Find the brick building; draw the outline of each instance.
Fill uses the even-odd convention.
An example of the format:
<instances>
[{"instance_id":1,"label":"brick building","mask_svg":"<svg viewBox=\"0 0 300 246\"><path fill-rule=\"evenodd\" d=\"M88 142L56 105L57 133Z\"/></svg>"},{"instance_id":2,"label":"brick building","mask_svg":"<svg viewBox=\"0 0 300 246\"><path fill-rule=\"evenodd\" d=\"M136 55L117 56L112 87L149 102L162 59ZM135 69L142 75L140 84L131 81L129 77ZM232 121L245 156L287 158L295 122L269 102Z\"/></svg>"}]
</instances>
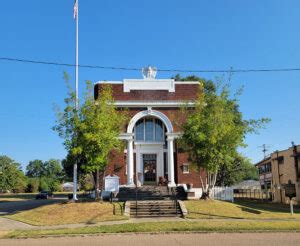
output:
<instances>
[{"instance_id":1,"label":"brick building","mask_svg":"<svg viewBox=\"0 0 300 246\"><path fill-rule=\"evenodd\" d=\"M256 164L256 167L258 168L260 187L261 185L261 189L270 189L272 186L272 170L271 157L268 157Z\"/></svg>"},{"instance_id":2,"label":"brick building","mask_svg":"<svg viewBox=\"0 0 300 246\"><path fill-rule=\"evenodd\" d=\"M294 145L286 150L276 151L271 153L269 157L263 160L256 164L259 171L261 186L262 188L266 188L271 190L273 194L273 202L288 203L289 199L285 196L284 185L288 183L289 179L296 187L296 195L298 195L294 198L299 204L300 200L300 175L299 171L300 157L300 145Z\"/></svg>"},{"instance_id":3,"label":"brick building","mask_svg":"<svg viewBox=\"0 0 300 246\"><path fill-rule=\"evenodd\" d=\"M101 88L106 84L111 85L116 107L120 110L126 108L128 111L130 119L123 132L120 133L120 139L126 142L126 147L122 153L113 153L108 169L110 173L119 176L121 185L133 186L156 185L165 180L169 186L174 186L180 184L193 184L194 187L201 187L199 173L191 170L187 153L184 153L178 145L178 139L182 132L180 128L184 120L180 112L180 108L184 104L192 109L199 92L199 83L194 81L188 82L175 81L172 79L155 79L156 70L150 67L143 70L144 79L126 79L122 81L100 81L96 83L94 88L95 98L101 97Z\"/></svg>"}]
</instances>

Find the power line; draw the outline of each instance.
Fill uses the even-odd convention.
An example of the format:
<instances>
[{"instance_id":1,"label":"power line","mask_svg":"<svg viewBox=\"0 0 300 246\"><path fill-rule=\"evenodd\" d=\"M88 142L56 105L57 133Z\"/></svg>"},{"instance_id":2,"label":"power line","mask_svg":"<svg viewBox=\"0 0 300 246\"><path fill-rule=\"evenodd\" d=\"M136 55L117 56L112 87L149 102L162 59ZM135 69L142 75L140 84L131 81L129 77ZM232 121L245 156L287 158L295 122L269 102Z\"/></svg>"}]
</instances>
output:
<instances>
[{"instance_id":1,"label":"power line","mask_svg":"<svg viewBox=\"0 0 300 246\"><path fill-rule=\"evenodd\" d=\"M202 69L204 70L182 69L157 69L158 71L163 72L167 72L190 73L240 73L263 72L285 72L300 71L300 68L272 68L268 69L232 69L208 70ZM16 58L4 57L0 57L0 60L5 61L28 63L47 65L64 66L69 67L73 67L77 66L75 64L67 63L52 62L48 61L34 60ZM87 65L83 64L81 65L77 65L82 68L99 69L115 70L136 71L141 71L142 68L134 67L121 67L109 66L91 65Z\"/></svg>"}]
</instances>

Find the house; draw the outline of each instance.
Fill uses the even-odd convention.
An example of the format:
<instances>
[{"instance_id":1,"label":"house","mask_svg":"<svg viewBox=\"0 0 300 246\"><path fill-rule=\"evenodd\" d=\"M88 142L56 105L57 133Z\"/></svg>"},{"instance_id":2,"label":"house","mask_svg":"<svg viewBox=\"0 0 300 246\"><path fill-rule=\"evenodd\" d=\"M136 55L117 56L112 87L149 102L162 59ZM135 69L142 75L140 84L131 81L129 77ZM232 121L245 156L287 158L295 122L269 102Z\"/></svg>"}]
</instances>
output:
<instances>
[{"instance_id":1,"label":"house","mask_svg":"<svg viewBox=\"0 0 300 246\"><path fill-rule=\"evenodd\" d=\"M67 183L63 183L61 186L63 191L72 191L73 189L73 182L65 182Z\"/></svg>"},{"instance_id":2,"label":"house","mask_svg":"<svg viewBox=\"0 0 300 246\"><path fill-rule=\"evenodd\" d=\"M260 179L260 183L262 188L266 188L271 190L273 194L273 201L281 203L289 203L289 198L285 195L285 191L284 187L290 180L292 184L295 184L296 192L296 196L294 199L298 204L300 201L300 174L299 170L300 158L300 145L293 145L289 148L284 150L272 152L270 156L259 162L256 165L259 170Z\"/></svg>"},{"instance_id":3,"label":"house","mask_svg":"<svg viewBox=\"0 0 300 246\"><path fill-rule=\"evenodd\" d=\"M182 132L181 126L185 119L182 115L181 108L183 104L193 110L199 91L199 82L191 81L176 81L173 79L156 79L156 69L151 67L143 69L143 79L125 79L122 81L100 81L94 84L94 95L96 99L101 96L101 90L105 84L109 84L112 88L112 92L116 107L120 110L127 108L130 118L126 126L120 134L120 139L126 143L126 147L122 153L113 152L108 168L108 173L117 175L120 179L120 184L130 187L136 186L167 184L171 186L190 184L197 188L201 187L199 173L191 169L188 154L183 151L178 142L178 138L181 136ZM201 175L206 176L203 171Z\"/></svg>"}]
</instances>

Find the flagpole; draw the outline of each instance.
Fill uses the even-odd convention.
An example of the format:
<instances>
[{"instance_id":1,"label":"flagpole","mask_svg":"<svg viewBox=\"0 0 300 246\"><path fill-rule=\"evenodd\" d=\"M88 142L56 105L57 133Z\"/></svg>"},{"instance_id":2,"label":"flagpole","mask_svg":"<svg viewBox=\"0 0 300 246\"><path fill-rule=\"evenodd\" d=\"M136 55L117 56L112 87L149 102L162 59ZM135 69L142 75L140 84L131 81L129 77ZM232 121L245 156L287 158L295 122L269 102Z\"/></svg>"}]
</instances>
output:
<instances>
[{"instance_id":1,"label":"flagpole","mask_svg":"<svg viewBox=\"0 0 300 246\"><path fill-rule=\"evenodd\" d=\"M78 18L79 14L78 3L79 0L75 0L76 7L76 11L75 22L76 30L75 37L76 35L75 50L75 104L76 112L77 112L79 107L78 100ZM73 201L76 201L77 199L77 158L76 158L73 169Z\"/></svg>"}]
</instances>

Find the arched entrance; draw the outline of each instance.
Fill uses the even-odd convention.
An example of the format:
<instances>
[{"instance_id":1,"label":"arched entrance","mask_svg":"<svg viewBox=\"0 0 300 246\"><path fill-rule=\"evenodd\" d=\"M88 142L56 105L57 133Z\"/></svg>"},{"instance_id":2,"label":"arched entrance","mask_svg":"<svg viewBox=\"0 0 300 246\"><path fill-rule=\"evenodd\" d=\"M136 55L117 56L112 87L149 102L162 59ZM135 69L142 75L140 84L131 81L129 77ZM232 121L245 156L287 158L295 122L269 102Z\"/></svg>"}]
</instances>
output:
<instances>
[{"instance_id":1,"label":"arched entrance","mask_svg":"<svg viewBox=\"0 0 300 246\"><path fill-rule=\"evenodd\" d=\"M174 151L173 142L174 138L173 133L173 128L171 123L167 116L160 112L155 110L147 109L149 110L142 111L138 113L131 119L127 128L126 138L122 138L127 140L127 186L134 186L134 163L136 164L135 169L136 170L135 175L136 184L139 186L147 184L157 184L161 176L168 179L169 185L173 186L175 185L174 178Z\"/></svg>"}]
</instances>

